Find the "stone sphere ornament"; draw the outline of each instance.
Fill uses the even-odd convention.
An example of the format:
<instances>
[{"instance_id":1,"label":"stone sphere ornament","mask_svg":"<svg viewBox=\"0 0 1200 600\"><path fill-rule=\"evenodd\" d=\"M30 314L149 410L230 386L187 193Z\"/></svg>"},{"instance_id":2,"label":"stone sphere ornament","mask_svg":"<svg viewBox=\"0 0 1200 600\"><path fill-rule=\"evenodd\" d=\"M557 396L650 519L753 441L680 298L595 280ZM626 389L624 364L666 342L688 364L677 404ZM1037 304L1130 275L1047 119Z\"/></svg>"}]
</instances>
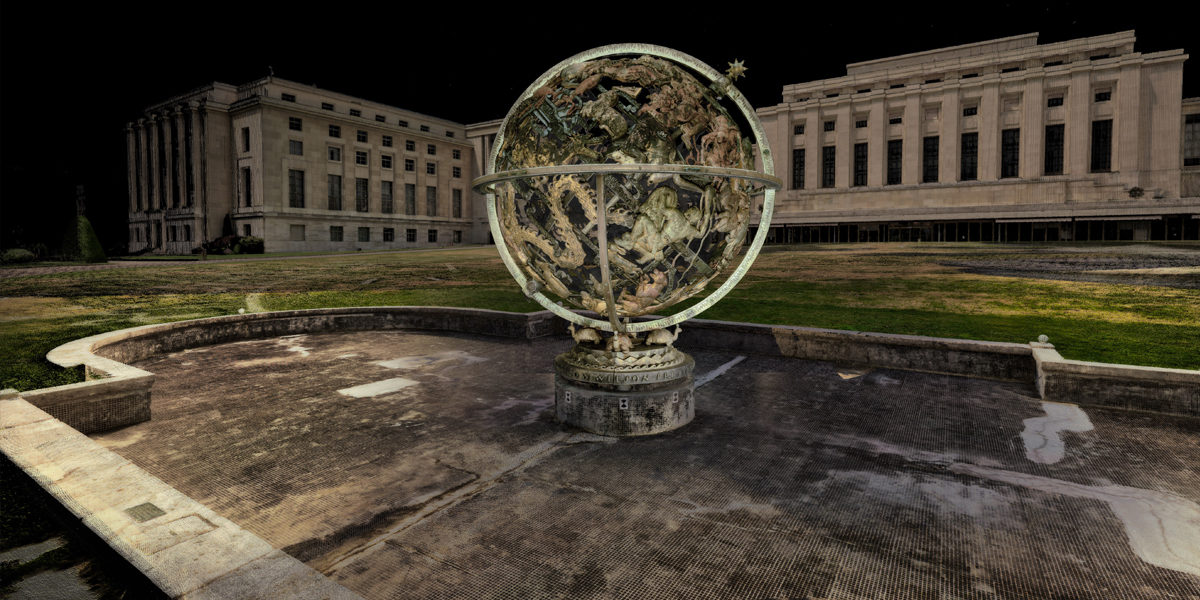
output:
<instances>
[{"instance_id":1,"label":"stone sphere ornament","mask_svg":"<svg viewBox=\"0 0 1200 600\"><path fill-rule=\"evenodd\" d=\"M731 62L727 77L683 53L652 45L624 44L591 49L554 66L524 92L500 125L488 163L488 173L472 184L486 195L491 230L504 263L529 297L570 322L577 346L556 360L559 418L594 432L615 435L655 433L684 425L692 416L691 358L672 347L681 322L705 310L732 289L749 268L767 235L778 180L774 175L770 150L756 114L731 82L747 70L741 61ZM692 306L672 316L633 321L701 294L709 283L732 268L724 284ZM755 210L760 208L757 234L739 261ZM763 172L755 169L755 144L762 158ZM595 318L570 308L595 312Z\"/></svg>"}]
</instances>

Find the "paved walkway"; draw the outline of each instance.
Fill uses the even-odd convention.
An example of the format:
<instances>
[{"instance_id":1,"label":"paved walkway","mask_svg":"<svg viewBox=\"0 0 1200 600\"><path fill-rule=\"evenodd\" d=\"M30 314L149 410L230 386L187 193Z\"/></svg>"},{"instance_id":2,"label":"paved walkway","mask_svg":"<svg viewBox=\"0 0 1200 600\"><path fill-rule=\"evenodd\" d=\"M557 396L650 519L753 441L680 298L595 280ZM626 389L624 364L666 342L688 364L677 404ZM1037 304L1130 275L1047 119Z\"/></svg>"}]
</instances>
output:
<instances>
[{"instance_id":1,"label":"paved walkway","mask_svg":"<svg viewBox=\"0 0 1200 600\"><path fill-rule=\"evenodd\" d=\"M569 340L520 341L414 332L366 332L281 337L197 348L137 363L156 374L152 421L93 438L172 485L366 598L1200 598L1200 419L1044 404L1024 385L889 370L859 371L824 363L754 356L694 351L698 375L725 371L698 390L695 422L667 435L615 440L567 430L553 420L552 357L568 348Z\"/></svg>"}]
</instances>

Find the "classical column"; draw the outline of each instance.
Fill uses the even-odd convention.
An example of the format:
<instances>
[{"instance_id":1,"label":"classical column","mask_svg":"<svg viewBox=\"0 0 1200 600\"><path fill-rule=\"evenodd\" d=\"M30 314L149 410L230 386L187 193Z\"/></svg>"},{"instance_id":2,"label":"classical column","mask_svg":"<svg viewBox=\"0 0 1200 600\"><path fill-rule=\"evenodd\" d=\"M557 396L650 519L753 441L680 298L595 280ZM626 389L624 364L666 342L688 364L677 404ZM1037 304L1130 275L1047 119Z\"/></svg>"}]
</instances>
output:
<instances>
[{"instance_id":1,"label":"classical column","mask_svg":"<svg viewBox=\"0 0 1200 600\"><path fill-rule=\"evenodd\" d=\"M1065 132L1066 142L1064 168L1065 173L1077 178L1087 174L1090 166L1088 162L1090 154L1087 144L1090 136L1090 111L1091 95L1090 72L1082 70L1072 73L1066 100L1067 114L1065 121Z\"/></svg>"},{"instance_id":2,"label":"classical column","mask_svg":"<svg viewBox=\"0 0 1200 600\"><path fill-rule=\"evenodd\" d=\"M923 148L924 114L925 107L922 103L920 94L915 92L910 94L906 100L903 124L903 133L901 169L901 184L906 185L917 184L921 182L920 168Z\"/></svg>"},{"instance_id":3,"label":"classical column","mask_svg":"<svg viewBox=\"0 0 1200 600\"><path fill-rule=\"evenodd\" d=\"M840 103L835 110L836 120L834 137L836 149L835 178L835 187L839 189L850 188L851 178L853 149L851 139L851 134L854 128L853 116L850 104L848 100Z\"/></svg>"},{"instance_id":4,"label":"classical column","mask_svg":"<svg viewBox=\"0 0 1200 600\"><path fill-rule=\"evenodd\" d=\"M1140 176L1140 171L1150 166L1142 164L1139 148L1139 123L1141 115L1140 101L1141 97L1141 63L1122 65L1117 85L1112 96L1116 106L1113 117L1113 135L1114 147L1112 153L1111 171L1119 171L1127 183L1135 185L1144 185L1142 181L1132 181L1135 173Z\"/></svg>"},{"instance_id":5,"label":"classical column","mask_svg":"<svg viewBox=\"0 0 1200 600\"><path fill-rule=\"evenodd\" d=\"M810 104L804 109L805 119L805 189L814 190L822 187L821 177L822 173L821 168L822 146L821 113L815 102Z\"/></svg>"},{"instance_id":6,"label":"classical column","mask_svg":"<svg viewBox=\"0 0 1200 600\"><path fill-rule=\"evenodd\" d=\"M174 161L175 135L173 128L173 119L169 110L163 112L161 119L164 139L162 140L164 165L165 189L164 205L172 207L178 206L174 194L176 190L175 183L176 177Z\"/></svg>"},{"instance_id":7,"label":"classical column","mask_svg":"<svg viewBox=\"0 0 1200 600\"><path fill-rule=\"evenodd\" d=\"M978 114L979 125L978 154L978 181L995 181L999 179L1000 171L1000 118L999 83L997 75L983 76L993 78L984 84Z\"/></svg>"},{"instance_id":8,"label":"classical column","mask_svg":"<svg viewBox=\"0 0 1200 600\"><path fill-rule=\"evenodd\" d=\"M127 145L127 178L128 200L128 209L131 213L136 211L139 200L137 197L137 184L135 178L136 162L136 143L134 127L134 123L127 123L125 128Z\"/></svg>"},{"instance_id":9,"label":"classical column","mask_svg":"<svg viewBox=\"0 0 1200 600\"><path fill-rule=\"evenodd\" d=\"M1022 101L1023 107L1021 123L1019 177L1026 179L1040 177L1044 170L1044 144L1045 124L1044 113L1046 101L1042 77L1027 79Z\"/></svg>"},{"instance_id":10,"label":"classical column","mask_svg":"<svg viewBox=\"0 0 1200 600\"><path fill-rule=\"evenodd\" d=\"M145 119L137 119L136 124L136 133L138 141L137 150L138 167L135 175L138 180L138 189L137 210L141 211L146 209L149 205L149 186L148 141L148 133Z\"/></svg>"},{"instance_id":11,"label":"classical column","mask_svg":"<svg viewBox=\"0 0 1200 600\"><path fill-rule=\"evenodd\" d=\"M146 125L149 130L149 137L147 147L149 158L148 166L149 170L148 176L149 188L147 210L155 210L163 205L159 165L158 119L156 115L149 114Z\"/></svg>"},{"instance_id":12,"label":"classical column","mask_svg":"<svg viewBox=\"0 0 1200 600\"><path fill-rule=\"evenodd\" d=\"M184 117L182 109L178 106L174 108L172 116L175 126L175 151L178 155L177 161L175 165L175 176L176 186L179 196L179 207L187 207L186 176L186 134L184 126Z\"/></svg>"},{"instance_id":13,"label":"classical column","mask_svg":"<svg viewBox=\"0 0 1200 600\"><path fill-rule=\"evenodd\" d=\"M960 176L959 151L960 137L961 107L959 91L957 87L948 90L943 94L939 148L939 166L938 181L948 183L958 182Z\"/></svg>"},{"instance_id":14,"label":"classical column","mask_svg":"<svg viewBox=\"0 0 1200 600\"><path fill-rule=\"evenodd\" d=\"M200 222L199 242L206 242L210 240L209 225L209 216L206 189L206 162L207 162L204 131L203 104L199 102L189 103L191 110L192 127L193 171L194 191L199 208Z\"/></svg>"},{"instance_id":15,"label":"classical column","mask_svg":"<svg viewBox=\"0 0 1200 600\"><path fill-rule=\"evenodd\" d=\"M886 136L888 125L888 114L884 96L887 92L882 92L870 103L870 114L868 118L867 161L867 185L873 187L883 186L884 180L884 160L880 158L883 154L886 143ZM853 156L849 156L848 160L853 160Z\"/></svg>"}]
</instances>

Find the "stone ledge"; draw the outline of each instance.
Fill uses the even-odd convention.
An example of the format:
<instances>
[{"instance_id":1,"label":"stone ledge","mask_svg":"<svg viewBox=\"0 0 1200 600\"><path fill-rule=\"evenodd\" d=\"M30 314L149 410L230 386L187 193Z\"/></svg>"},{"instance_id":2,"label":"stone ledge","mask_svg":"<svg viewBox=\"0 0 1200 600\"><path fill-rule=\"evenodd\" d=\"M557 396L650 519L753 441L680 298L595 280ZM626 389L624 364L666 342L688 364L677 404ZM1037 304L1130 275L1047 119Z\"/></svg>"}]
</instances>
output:
<instances>
[{"instance_id":1,"label":"stone ledge","mask_svg":"<svg viewBox=\"0 0 1200 600\"><path fill-rule=\"evenodd\" d=\"M1200 371L1081 361L1065 359L1049 344L1033 342L1031 346L1037 366L1037 388L1043 400L1196 416L1200 416Z\"/></svg>"},{"instance_id":2,"label":"stone ledge","mask_svg":"<svg viewBox=\"0 0 1200 600\"><path fill-rule=\"evenodd\" d=\"M359 597L187 496L21 398L0 400L0 450L61 504L169 596L184 598L355 598ZM149 503L158 515L139 519L131 508Z\"/></svg>"}]
</instances>

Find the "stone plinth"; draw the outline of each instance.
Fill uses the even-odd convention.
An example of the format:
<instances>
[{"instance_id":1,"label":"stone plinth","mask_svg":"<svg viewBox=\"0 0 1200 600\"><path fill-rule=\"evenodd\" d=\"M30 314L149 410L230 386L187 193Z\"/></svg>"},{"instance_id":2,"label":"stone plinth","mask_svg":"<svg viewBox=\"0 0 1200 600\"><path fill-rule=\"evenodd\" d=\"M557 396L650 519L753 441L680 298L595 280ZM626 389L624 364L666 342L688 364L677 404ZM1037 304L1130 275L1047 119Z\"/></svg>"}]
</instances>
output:
<instances>
[{"instance_id":1,"label":"stone plinth","mask_svg":"<svg viewBox=\"0 0 1200 600\"><path fill-rule=\"evenodd\" d=\"M670 346L637 346L628 351L610 351L584 344L578 344L569 352L558 356L555 361L556 416L561 421L599 435L618 436L652 435L676 429L690 423L694 416L693 377L694 359Z\"/></svg>"}]
</instances>

